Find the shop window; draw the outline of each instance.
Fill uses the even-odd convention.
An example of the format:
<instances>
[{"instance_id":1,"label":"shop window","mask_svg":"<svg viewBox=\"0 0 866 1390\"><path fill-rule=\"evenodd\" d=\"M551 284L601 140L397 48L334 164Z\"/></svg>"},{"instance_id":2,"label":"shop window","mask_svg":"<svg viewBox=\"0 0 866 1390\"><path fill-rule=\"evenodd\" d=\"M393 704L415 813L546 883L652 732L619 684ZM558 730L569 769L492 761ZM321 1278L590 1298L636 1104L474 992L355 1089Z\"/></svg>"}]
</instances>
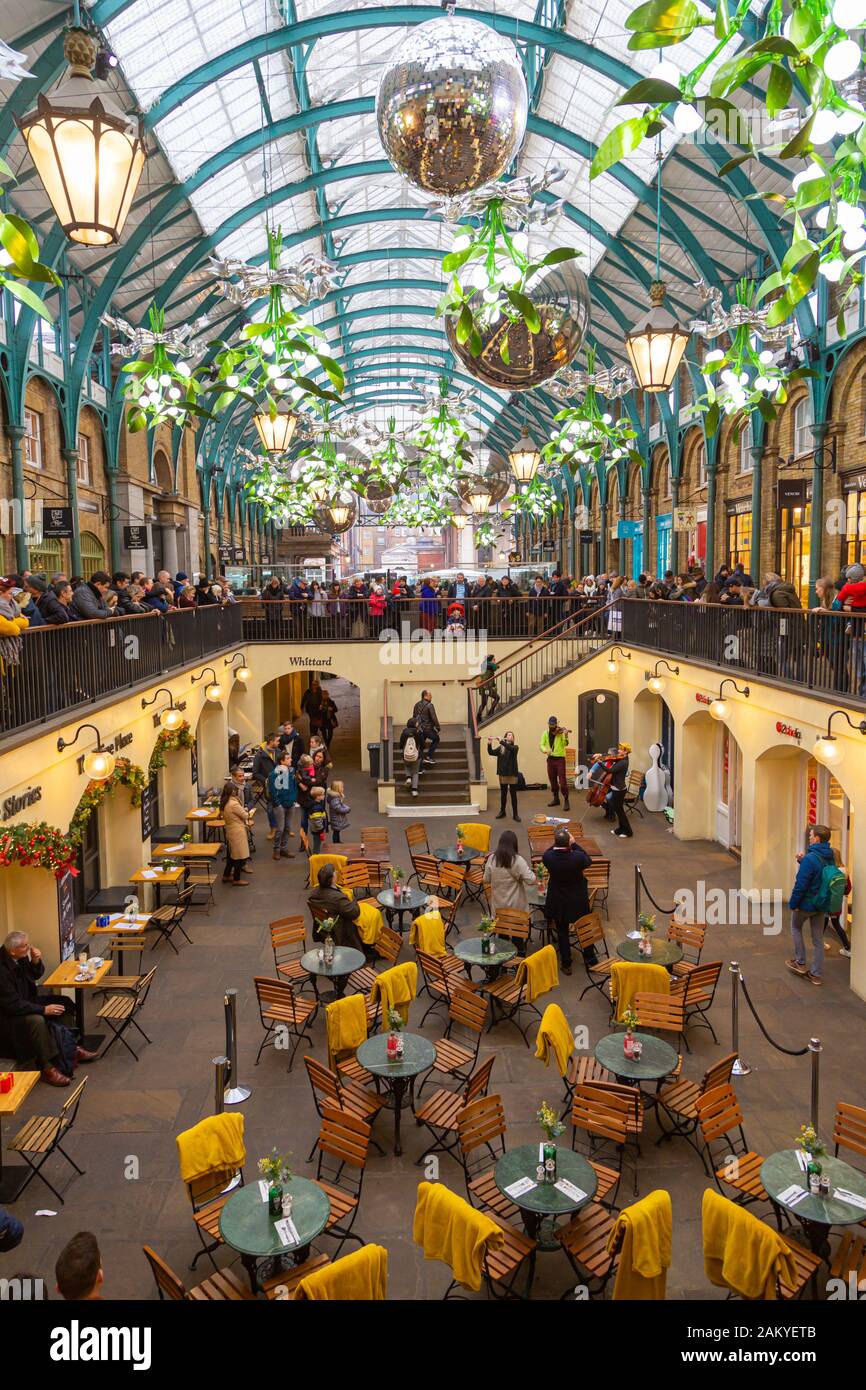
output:
<instances>
[{"instance_id":1,"label":"shop window","mask_svg":"<svg viewBox=\"0 0 866 1390\"><path fill-rule=\"evenodd\" d=\"M77 481L84 485L89 485L91 481L91 444L89 436L79 432L78 439L78 457L76 469Z\"/></svg>"},{"instance_id":2,"label":"shop window","mask_svg":"<svg viewBox=\"0 0 866 1390\"><path fill-rule=\"evenodd\" d=\"M795 456L799 456L809 452L814 448L814 442L812 427L814 420L811 399L808 394L800 398L795 406L793 419L794 449Z\"/></svg>"},{"instance_id":3,"label":"shop window","mask_svg":"<svg viewBox=\"0 0 866 1390\"><path fill-rule=\"evenodd\" d=\"M28 563L30 570L34 573L43 575L50 581L53 575L63 571L61 542L57 539L43 538L39 543L30 546Z\"/></svg>"},{"instance_id":4,"label":"shop window","mask_svg":"<svg viewBox=\"0 0 866 1390\"><path fill-rule=\"evenodd\" d=\"M25 460L28 465L35 468L43 468L43 418L40 412L25 407L24 414L24 448Z\"/></svg>"},{"instance_id":5,"label":"shop window","mask_svg":"<svg viewBox=\"0 0 866 1390\"><path fill-rule=\"evenodd\" d=\"M750 564L752 529L752 515L750 511L728 516L728 565L732 568L741 561L747 570Z\"/></svg>"},{"instance_id":6,"label":"shop window","mask_svg":"<svg viewBox=\"0 0 866 1390\"><path fill-rule=\"evenodd\" d=\"M846 534L843 550L843 565L863 563L866 558L866 490L856 490L846 493Z\"/></svg>"},{"instance_id":7,"label":"shop window","mask_svg":"<svg viewBox=\"0 0 866 1390\"><path fill-rule=\"evenodd\" d=\"M751 474L753 470L752 437L751 431L745 427L740 437L739 446L739 472L741 475L746 474Z\"/></svg>"},{"instance_id":8,"label":"shop window","mask_svg":"<svg viewBox=\"0 0 866 1390\"><path fill-rule=\"evenodd\" d=\"M706 486L708 480L706 454L706 445L702 443L699 447L697 457L697 486L699 489Z\"/></svg>"},{"instance_id":9,"label":"shop window","mask_svg":"<svg viewBox=\"0 0 866 1390\"><path fill-rule=\"evenodd\" d=\"M88 579L96 570L103 570L105 565L105 557L104 548L98 537L89 532L81 532L81 562L83 575Z\"/></svg>"},{"instance_id":10,"label":"shop window","mask_svg":"<svg viewBox=\"0 0 866 1390\"><path fill-rule=\"evenodd\" d=\"M797 591L804 606L808 606L811 515L811 503L800 507L782 508L780 515L779 540L779 571L783 578L791 582Z\"/></svg>"}]
</instances>

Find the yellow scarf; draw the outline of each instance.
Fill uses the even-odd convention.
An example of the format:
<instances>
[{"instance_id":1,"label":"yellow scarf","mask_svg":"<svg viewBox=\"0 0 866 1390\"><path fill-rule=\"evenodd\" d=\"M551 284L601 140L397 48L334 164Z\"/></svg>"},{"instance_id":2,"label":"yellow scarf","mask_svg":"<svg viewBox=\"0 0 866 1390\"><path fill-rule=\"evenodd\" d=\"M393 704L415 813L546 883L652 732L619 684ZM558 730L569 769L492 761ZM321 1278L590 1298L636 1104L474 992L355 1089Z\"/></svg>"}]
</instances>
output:
<instances>
[{"instance_id":1,"label":"yellow scarf","mask_svg":"<svg viewBox=\"0 0 866 1390\"><path fill-rule=\"evenodd\" d=\"M564 1077L568 1069L569 1060L575 1049L573 1035L563 1012L559 1005L552 1003L546 1007L539 1028L535 1056L549 1066L552 1052L560 1074Z\"/></svg>"}]
</instances>

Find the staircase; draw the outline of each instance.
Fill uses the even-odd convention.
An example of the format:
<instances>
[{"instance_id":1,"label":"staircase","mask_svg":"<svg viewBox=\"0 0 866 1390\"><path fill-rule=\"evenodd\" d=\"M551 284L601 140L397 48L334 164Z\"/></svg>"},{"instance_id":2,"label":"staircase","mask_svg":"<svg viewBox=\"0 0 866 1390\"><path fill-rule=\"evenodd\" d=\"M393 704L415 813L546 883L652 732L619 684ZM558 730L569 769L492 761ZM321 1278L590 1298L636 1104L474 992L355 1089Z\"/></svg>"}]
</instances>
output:
<instances>
[{"instance_id":1,"label":"staircase","mask_svg":"<svg viewBox=\"0 0 866 1390\"><path fill-rule=\"evenodd\" d=\"M467 754L465 730L454 725L441 727L441 740L435 754L435 766L423 768L419 780L417 797L411 796L411 787L406 785L404 768L399 750L395 748L394 765L395 803L387 812L393 816L427 815L471 814L472 810L469 794L470 771Z\"/></svg>"},{"instance_id":2,"label":"staircase","mask_svg":"<svg viewBox=\"0 0 866 1390\"><path fill-rule=\"evenodd\" d=\"M556 681L563 675L575 669L620 635L615 631L609 631L610 609L606 606L577 619L573 616L564 620L534 641L527 643L514 654L507 665L501 666L494 679L501 699L493 713L489 701L482 716L477 721L480 730ZM481 692L473 692L476 699Z\"/></svg>"}]
</instances>

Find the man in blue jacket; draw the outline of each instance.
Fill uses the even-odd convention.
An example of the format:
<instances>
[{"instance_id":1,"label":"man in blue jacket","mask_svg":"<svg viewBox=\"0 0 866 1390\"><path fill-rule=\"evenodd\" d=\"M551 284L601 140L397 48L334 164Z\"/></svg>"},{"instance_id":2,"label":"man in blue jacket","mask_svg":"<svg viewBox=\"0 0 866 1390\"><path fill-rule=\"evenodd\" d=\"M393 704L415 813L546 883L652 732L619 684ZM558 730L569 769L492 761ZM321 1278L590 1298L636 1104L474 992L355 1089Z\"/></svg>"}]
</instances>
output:
<instances>
[{"instance_id":1,"label":"man in blue jacket","mask_svg":"<svg viewBox=\"0 0 866 1390\"><path fill-rule=\"evenodd\" d=\"M289 751L284 749L278 756L276 764L267 779L267 788L269 800L273 810L275 829L273 844L273 859L296 857L288 848L288 842L291 831L291 812L297 800L297 785Z\"/></svg>"},{"instance_id":2,"label":"man in blue jacket","mask_svg":"<svg viewBox=\"0 0 866 1390\"><path fill-rule=\"evenodd\" d=\"M835 864L828 827L817 825L809 827L809 846L806 852L799 856L799 866L789 902L792 911L791 930L795 957L786 961L788 968L798 975L804 976L814 985L821 986L824 954L823 938L825 918L823 878L825 866ZM807 966L803 927L808 920L812 942L812 966L810 971Z\"/></svg>"}]
</instances>

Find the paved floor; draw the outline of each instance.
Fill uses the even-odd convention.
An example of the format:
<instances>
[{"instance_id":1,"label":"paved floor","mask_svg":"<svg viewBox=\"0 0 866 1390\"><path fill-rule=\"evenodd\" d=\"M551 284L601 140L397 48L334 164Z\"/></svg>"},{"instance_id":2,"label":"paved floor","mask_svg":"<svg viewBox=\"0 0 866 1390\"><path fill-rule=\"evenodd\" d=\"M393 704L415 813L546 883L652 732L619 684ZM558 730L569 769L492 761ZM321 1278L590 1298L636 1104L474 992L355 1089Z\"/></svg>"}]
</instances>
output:
<instances>
[{"instance_id":1,"label":"paved floor","mask_svg":"<svg viewBox=\"0 0 866 1390\"><path fill-rule=\"evenodd\" d=\"M67 1202L54 1217L35 1217L35 1211L59 1206L37 1180L14 1208L26 1225L25 1243L3 1263L2 1273L27 1272L53 1280L53 1260L67 1238L80 1229L93 1229L103 1250L107 1297L151 1298L154 1290L140 1246L149 1242L184 1276L198 1245L178 1172L174 1136L211 1112L213 1076L210 1059L224 1048L222 997L227 986L239 989L241 1079L254 1087L245 1106L248 1181L255 1176L255 1159L275 1146L292 1152L298 1172L311 1172L305 1163L318 1127L301 1052L290 1076L283 1055L268 1049L258 1067L253 1064L261 1033L251 978L273 973L267 923L305 907L306 861L272 862L262 825L251 885L244 889L217 888L217 904L209 916L201 910L187 918L194 945L183 945L177 958L163 946L145 958L160 966L143 1024L154 1041L134 1063L120 1047L86 1069L90 1081L69 1150L87 1173L80 1179L55 1158L51 1175L62 1182ZM865 1007L847 987L848 963L833 950L827 954L825 988L818 990L784 970L788 938L762 934L761 927L714 927L708 934L704 959L740 959L756 1007L770 1035L788 1048L804 1046L810 1034L823 1039L821 1121L826 1136L838 1098L863 1105ZM612 943L622 938L632 918L634 860L642 861L649 888L663 905L680 886L736 887L738 870L730 856L714 843L676 841L657 816L636 821L633 841L613 839L597 811L587 809L583 824L609 847L613 862L609 933ZM411 1241L412 1214L425 1133L408 1118L402 1158L372 1156L356 1230L390 1250L390 1297L417 1300L440 1297L449 1279L443 1266L426 1263ZM764 1153L789 1146L809 1111L809 1060L772 1050L745 1009L741 1021L741 1053L756 1069L737 1083L750 1147ZM675 1216L673 1262L668 1281L669 1299L717 1297L703 1276L699 1214L706 1179L696 1154L682 1140L657 1147L655 1122L650 1118L642 1148L640 1194L665 1186L671 1193ZM508 1146L538 1140L534 1114L542 1099L559 1100L561 1086L508 1025L489 1033L481 1055L497 1052L492 1089L502 1096L509 1126ZM333 749L335 772L347 782L353 831L377 819L371 780L360 769L356 704L345 681L333 688L342 718ZM705 1030L692 1030L683 1074L696 1079L730 1048L730 992L725 972L713 1012L719 1047ZM608 1031L606 1007L595 990L577 1002L586 980L577 963L571 979L562 978L557 996L571 1024L586 1024L591 1046ZM534 1297L556 1298L574 1281L570 1265L560 1252L540 1255ZM39 1086L15 1120L5 1122L7 1140L30 1114L59 1109L62 1094ZM453 1160L443 1159L440 1180L462 1193L462 1171ZM524 850L526 822L548 799L539 791L522 798ZM409 868L400 820L390 823L395 859ZM454 826L444 819L430 824L430 843L451 841ZM325 1062L324 1019L315 1023L313 1055ZM441 1033L440 1009L423 1031L434 1038ZM385 1148L390 1129L387 1115L376 1124ZM465 933L479 914L471 908L461 919ZM417 1023L423 1008L416 1002L411 1019ZM202 1259L196 1278L208 1272Z\"/></svg>"}]
</instances>

